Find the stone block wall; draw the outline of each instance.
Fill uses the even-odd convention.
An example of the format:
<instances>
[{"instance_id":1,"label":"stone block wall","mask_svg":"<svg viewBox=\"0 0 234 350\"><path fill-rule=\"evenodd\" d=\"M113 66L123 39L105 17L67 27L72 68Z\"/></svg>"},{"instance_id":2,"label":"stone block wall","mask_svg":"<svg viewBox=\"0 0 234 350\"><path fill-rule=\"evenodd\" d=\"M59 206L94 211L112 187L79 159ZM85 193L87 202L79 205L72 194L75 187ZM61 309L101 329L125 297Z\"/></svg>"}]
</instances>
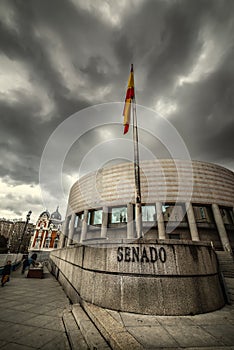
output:
<instances>
[{"instance_id":1,"label":"stone block wall","mask_svg":"<svg viewBox=\"0 0 234 350\"><path fill-rule=\"evenodd\" d=\"M100 244L96 246L90 246L78 245L53 251L50 256L52 271L63 286L67 294L73 302L84 300L102 307L121 311L157 315L184 315L202 313L215 310L225 305L219 279L216 256L210 245L201 242L173 241L165 240L158 243L152 242L116 244Z\"/></svg>"}]
</instances>

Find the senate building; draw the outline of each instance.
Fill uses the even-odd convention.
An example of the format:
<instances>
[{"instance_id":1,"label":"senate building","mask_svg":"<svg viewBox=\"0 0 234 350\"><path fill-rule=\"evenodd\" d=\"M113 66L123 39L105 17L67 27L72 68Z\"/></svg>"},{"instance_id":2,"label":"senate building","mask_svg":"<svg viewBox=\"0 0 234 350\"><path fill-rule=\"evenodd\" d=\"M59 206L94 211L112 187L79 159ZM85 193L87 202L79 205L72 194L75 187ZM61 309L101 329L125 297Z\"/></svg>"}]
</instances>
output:
<instances>
[{"instance_id":1,"label":"senate building","mask_svg":"<svg viewBox=\"0 0 234 350\"><path fill-rule=\"evenodd\" d=\"M161 160L145 161L141 163L142 220L143 228L143 235L145 239L161 239L202 241L211 242L215 249L231 251L234 247L234 172L214 164L197 161L191 162L168 159ZM70 193L67 213L65 221L63 247L73 243L98 241L117 241L121 239L135 239L134 220L134 181L133 164L125 163L105 168L87 175L76 182L71 189Z\"/></svg>"},{"instance_id":2,"label":"senate building","mask_svg":"<svg viewBox=\"0 0 234 350\"><path fill-rule=\"evenodd\" d=\"M130 162L102 168L79 179L71 188L68 203L66 216L60 237L60 249L53 250L50 254L50 268L73 303L79 302L87 310L87 305L93 304L97 307L126 312L155 315L191 315L209 312L219 309L227 302L233 302L232 285L228 285L233 274L234 224L234 173L218 165L199 161L187 161L171 159L145 160L140 163L141 211L136 211L135 198L134 165ZM141 230L136 230L137 214L141 213Z\"/></svg>"}]
</instances>

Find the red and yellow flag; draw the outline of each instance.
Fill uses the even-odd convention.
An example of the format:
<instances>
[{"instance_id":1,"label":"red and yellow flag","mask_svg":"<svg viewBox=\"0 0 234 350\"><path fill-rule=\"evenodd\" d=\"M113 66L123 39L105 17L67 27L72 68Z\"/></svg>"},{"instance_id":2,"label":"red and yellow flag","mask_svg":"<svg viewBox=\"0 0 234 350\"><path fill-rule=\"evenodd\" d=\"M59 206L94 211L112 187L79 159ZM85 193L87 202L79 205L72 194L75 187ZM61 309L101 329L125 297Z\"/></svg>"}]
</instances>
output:
<instances>
[{"instance_id":1,"label":"red and yellow flag","mask_svg":"<svg viewBox=\"0 0 234 350\"><path fill-rule=\"evenodd\" d=\"M123 109L124 123L123 121L124 129L124 134L128 133L130 121L131 107L132 100L134 99L134 80L133 63L131 66L131 69L128 81L128 86L126 94L124 110Z\"/></svg>"}]
</instances>

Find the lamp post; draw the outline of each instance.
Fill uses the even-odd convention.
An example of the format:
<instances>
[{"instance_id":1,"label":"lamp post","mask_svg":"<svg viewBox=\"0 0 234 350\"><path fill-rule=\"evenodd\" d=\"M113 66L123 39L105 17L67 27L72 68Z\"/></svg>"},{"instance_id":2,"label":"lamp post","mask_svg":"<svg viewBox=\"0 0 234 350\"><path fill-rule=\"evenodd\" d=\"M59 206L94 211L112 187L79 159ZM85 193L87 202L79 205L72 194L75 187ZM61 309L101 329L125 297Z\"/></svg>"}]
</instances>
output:
<instances>
[{"instance_id":1,"label":"lamp post","mask_svg":"<svg viewBox=\"0 0 234 350\"><path fill-rule=\"evenodd\" d=\"M22 235L21 236L17 252L17 255L20 251L21 245L25 234L28 223L30 219L30 217L32 213L32 211L30 210L27 215L26 218L26 220Z\"/></svg>"}]
</instances>

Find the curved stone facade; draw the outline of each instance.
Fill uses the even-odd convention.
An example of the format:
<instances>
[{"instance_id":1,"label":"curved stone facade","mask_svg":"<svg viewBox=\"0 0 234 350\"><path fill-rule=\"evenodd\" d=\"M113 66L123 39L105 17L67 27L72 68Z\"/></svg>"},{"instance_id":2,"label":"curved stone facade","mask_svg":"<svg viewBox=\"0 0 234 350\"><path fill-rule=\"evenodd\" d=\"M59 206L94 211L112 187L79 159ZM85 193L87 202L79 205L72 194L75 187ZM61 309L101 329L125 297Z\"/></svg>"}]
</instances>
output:
<instances>
[{"instance_id":1,"label":"curved stone facade","mask_svg":"<svg viewBox=\"0 0 234 350\"><path fill-rule=\"evenodd\" d=\"M147 239L182 239L196 241L209 241L218 249L230 250L234 248L234 172L214 164L197 161L190 162L181 160L163 159L146 161L140 163L141 171L141 183L142 203L144 211L143 224L143 233ZM72 186L70 193L64 231L65 238L63 245L97 239L137 239L134 227L134 178L133 166L130 162L109 167L104 168L83 177ZM117 208L121 209L120 218L117 218Z\"/></svg>"},{"instance_id":2,"label":"curved stone facade","mask_svg":"<svg viewBox=\"0 0 234 350\"><path fill-rule=\"evenodd\" d=\"M120 244L117 246L105 244L97 246L89 246L79 245L51 252L52 269L68 295L74 303L84 300L105 308L128 312L157 315L184 315L208 312L220 308L224 305L224 301L219 281L217 263L215 254L210 245L198 242L162 241L156 242Z\"/></svg>"},{"instance_id":3,"label":"curved stone facade","mask_svg":"<svg viewBox=\"0 0 234 350\"><path fill-rule=\"evenodd\" d=\"M212 247L231 251L234 246L234 173L217 165L196 161L192 162L168 159L141 162L141 207L135 205L134 176L133 164L126 163L104 168L83 177L73 185L70 194L64 229L63 249L51 252L52 269L73 302L84 300L102 307L122 311L146 314L167 315L184 315L201 313L215 310L225 305L221 289L215 252ZM135 229L139 216L142 220L142 232Z\"/></svg>"},{"instance_id":4,"label":"curved stone facade","mask_svg":"<svg viewBox=\"0 0 234 350\"><path fill-rule=\"evenodd\" d=\"M140 164L141 168L141 182L142 202L148 203L163 202L175 202L179 200L184 203L190 198L191 186L193 186L193 190L191 194L191 202L199 204L216 204L230 207L234 207L234 172L214 164L197 161L190 162L186 161L167 159L161 160L155 160L145 161ZM70 193L69 202L68 215L87 209L98 207L101 205L119 205L130 201L134 201L134 189L133 166L130 162L102 169L94 173L89 174L83 177L72 186Z\"/></svg>"}]
</instances>

